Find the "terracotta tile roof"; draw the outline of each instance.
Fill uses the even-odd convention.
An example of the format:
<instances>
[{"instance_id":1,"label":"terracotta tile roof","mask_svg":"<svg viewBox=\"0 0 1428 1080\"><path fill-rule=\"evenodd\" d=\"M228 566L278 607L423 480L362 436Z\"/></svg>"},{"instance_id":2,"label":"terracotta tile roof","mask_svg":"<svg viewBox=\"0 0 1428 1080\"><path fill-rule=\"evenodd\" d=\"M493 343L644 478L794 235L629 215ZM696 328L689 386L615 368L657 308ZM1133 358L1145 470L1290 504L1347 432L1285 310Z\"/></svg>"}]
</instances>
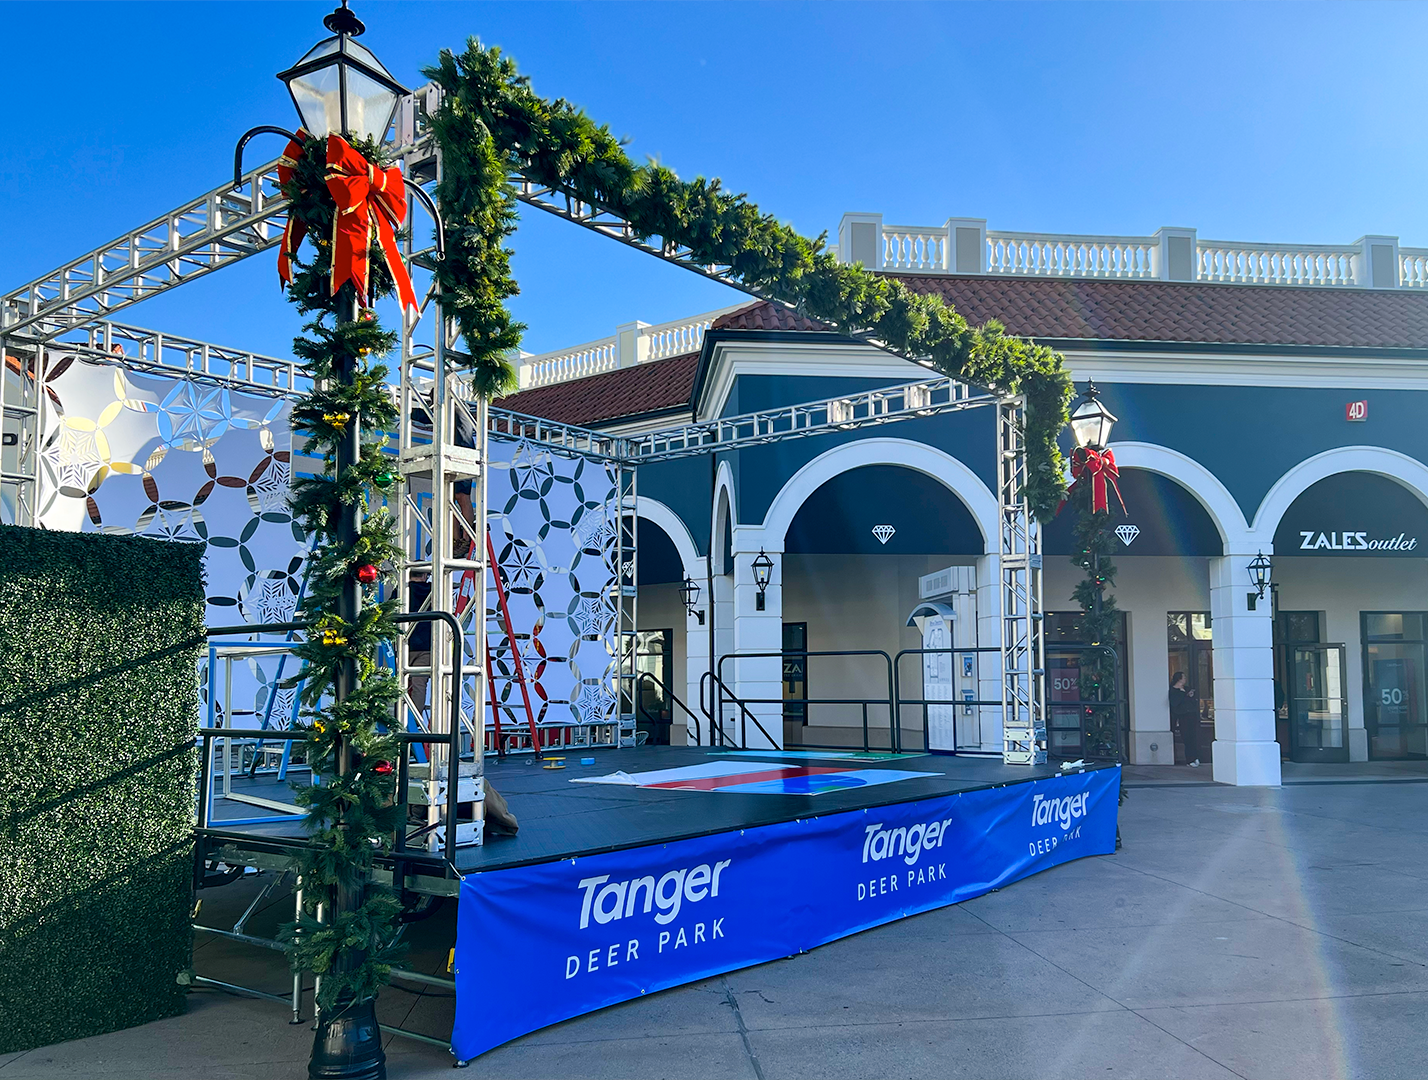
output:
<instances>
[{"instance_id":1,"label":"terracotta tile roof","mask_svg":"<svg viewBox=\"0 0 1428 1080\"><path fill-rule=\"evenodd\" d=\"M827 325L798 314L783 306L765 301L753 301L750 305L719 317L711 324L711 329L781 331L823 331L831 329Z\"/></svg>"},{"instance_id":2,"label":"terracotta tile roof","mask_svg":"<svg viewBox=\"0 0 1428 1080\"><path fill-rule=\"evenodd\" d=\"M1038 338L1196 343L1428 349L1428 291L1306 288L1161 282L936 275L898 275L912 290L940 295L976 325L997 318L1013 333ZM580 426L595 425L615 419L689 407L700 354L693 353L518 393L494 403L500 407ZM829 327L770 302L755 301L717 318L712 330L779 331L827 331Z\"/></svg>"},{"instance_id":3,"label":"terracotta tile roof","mask_svg":"<svg viewBox=\"0 0 1428 1080\"><path fill-rule=\"evenodd\" d=\"M976 325L996 317L1014 334L1043 338L1389 348L1428 348L1428 291L1233 285L1147 281L898 275L912 290L940 295Z\"/></svg>"},{"instance_id":4,"label":"terracotta tile roof","mask_svg":"<svg viewBox=\"0 0 1428 1080\"><path fill-rule=\"evenodd\" d=\"M623 417L630 417L688 406L700 355L696 352L602 373L588 377L525 390L492 402L497 407L577 426L588 426Z\"/></svg>"}]
</instances>

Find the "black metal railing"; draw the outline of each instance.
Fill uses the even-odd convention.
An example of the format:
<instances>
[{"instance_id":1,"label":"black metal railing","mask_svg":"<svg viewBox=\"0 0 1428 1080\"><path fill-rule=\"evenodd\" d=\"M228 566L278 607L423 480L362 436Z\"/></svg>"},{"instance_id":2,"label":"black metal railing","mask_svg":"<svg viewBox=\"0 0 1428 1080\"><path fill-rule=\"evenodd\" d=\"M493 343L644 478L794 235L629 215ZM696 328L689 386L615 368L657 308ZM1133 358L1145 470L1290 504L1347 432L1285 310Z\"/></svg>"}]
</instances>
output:
<instances>
[{"instance_id":1,"label":"black metal railing","mask_svg":"<svg viewBox=\"0 0 1428 1080\"><path fill-rule=\"evenodd\" d=\"M641 672L636 680L635 693L636 712L654 727L673 728L673 711L669 719L653 715L645 708L641 690L647 680L652 683L664 694L667 699L684 711L694 722L692 730L695 734L696 745L702 745L699 716L692 711L664 681L650 672Z\"/></svg>"},{"instance_id":2,"label":"black metal railing","mask_svg":"<svg viewBox=\"0 0 1428 1080\"><path fill-rule=\"evenodd\" d=\"M806 723L812 706L857 706L861 708L862 749L866 751L880 748L871 744L869 708L886 707L889 718L889 750L898 751L900 744L897 721L892 658L884 650L842 650L785 652L781 651L727 653L718 659L714 680L725 693L713 695L713 711L716 726L721 732L724 726L723 705L727 701L738 705L742 716L752 719L772 745L777 745L747 706L777 705L781 716L785 705L802 705ZM729 691L723 676L725 662L758 659L785 659L791 657L802 658L806 661L813 658L881 657L885 668L887 697L832 697L762 698L738 697ZM828 744L801 742L801 746L819 749L852 749L845 744ZM744 743L747 736L747 720L744 721Z\"/></svg>"},{"instance_id":3,"label":"black metal railing","mask_svg":"<svg viewBox=\"0 0 1428 1080\"><path fill-rule=\"evenodd\" d=\"M391 732L402 748L397 765L396 799L400 824L393 837L392 849L376 861L391 865L394 890L401 892L408 867L419 866L428 872L439 872L445 877L455 874L456 841L459 822L459 795L462 734L460 680L463 655L462 627L453 614L447 612L420 612L394 615L396 623L444 622L452 634L452 679L450 731L441 733ZM407 849L407 820L409 797L409 746L419 744L433 745L447 743L449 754L445 831L442 856ZM195 886L201 884L210 841L237 843L260 850L283 852L313 847L311 840L295 837L281 837L213 827L209 815L212 782L213 740L256 733L270 741L305 741L306 731L201 727L197 730L201 742L200 795L195 833ZM307 622L286 622L209 628L208 638L307 630Z\"/></svg>"},{"instance_id":4,"label":"black metal railing","mask_svg":"<svg viewBox=\"0 0 1428 1080\"><path fill-rule=\"evenodd\" d=\"M901 716L904 706L910 706L921 709L923 751L930 752L929 708L938 706L976 710L979 706L989 706L1001 709L1004 703L1000 697L989 699L974 697L933 699L904 697L902 690L901 664L905 656L950 655L955 666L956 657L988 653L997 655L999 674L1001 649L995 646L985 647L950 647L933 649L925 648L899 650L894 659L894 684L897 706L899 733L901 733ZM964 749L959 743L955 715L952 726L952 748L938 747L941 752L959 753ZM980 681L982 677L973 660L971 673L964 673L963 678ZM980 739L975 747L967 746L967 750L988 750L981 746ZM1002 747L995 747L987 752L1001 752Z\"/></svg>"}]
</instances>

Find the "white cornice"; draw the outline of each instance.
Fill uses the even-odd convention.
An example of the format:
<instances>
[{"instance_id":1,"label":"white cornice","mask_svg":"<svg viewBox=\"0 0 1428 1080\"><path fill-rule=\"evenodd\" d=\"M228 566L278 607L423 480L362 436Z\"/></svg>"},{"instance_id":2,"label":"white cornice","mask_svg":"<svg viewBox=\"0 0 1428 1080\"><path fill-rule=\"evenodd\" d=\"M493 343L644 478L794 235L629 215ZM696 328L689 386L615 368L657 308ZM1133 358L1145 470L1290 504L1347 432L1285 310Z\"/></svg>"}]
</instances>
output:
<instances>
[{"instance_id":1,"label":"white cornice","mask_svg":"<svg viewBox=\"0 0 1428 1080\"><path fill-rule=\"evenodd\" d=\"M1396 389L1428 390L1428 359L1362 356L1272 355L1236 353L1229 349L1223 354L1118 351L1114 353L1068 348L1061 350L1077 379L1089 378L1106 383L1181 384L1315 388Z\"/></svg>"},{"instance_id":2,"label":"white cornice","mask_svg":"<svg viewBox=\"0 0 1428 1080\"><path fill-rule=\"evenodd\" d=\"M720 416L736 378L741 375L797 375L809 377L847 377L894 380L904 382L937 377L926 368L868 345L830 342L744 341L735 339L715 342L697 416L699 423Z\"/></svg>"}]
</instances>

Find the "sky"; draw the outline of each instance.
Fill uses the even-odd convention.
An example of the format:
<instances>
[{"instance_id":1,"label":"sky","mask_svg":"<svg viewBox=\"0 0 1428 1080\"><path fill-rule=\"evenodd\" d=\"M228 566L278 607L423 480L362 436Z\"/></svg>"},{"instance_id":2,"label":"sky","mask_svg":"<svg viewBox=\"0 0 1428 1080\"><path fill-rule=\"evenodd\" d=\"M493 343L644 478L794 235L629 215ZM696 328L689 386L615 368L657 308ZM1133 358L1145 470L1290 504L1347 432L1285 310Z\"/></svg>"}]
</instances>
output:
<instances>
[{"instance_id":1,"label":"sky","mask_svg":"<svg viewBox=\"0 0 1428 1080\"><path fill-rule=\"evenodd\" d=\"M654 157L686 177L715 176L807 234L834 233L844 211L880 211L888 224L939 225L949 217L986 217L990 229L1146 236L1162 225L1194 226L1205 239L1347 244L1367 233L1397 235L1404 246L1428 246L1428 114L1422 98L1428 3L1373 4L467 3L352 2L369 29L363 40L401 81L420 86L420 68L473 34L506 50L545 97L565 97L625 138L636 161ZM0 151L0 291L9 291L223 183L238 135L256 124L296 125L285 87L274 77L320 39L331 2L4 3L0 13L8 44L0 78L8 136ZM661 323L738 301L738 293L528 208L512 244L521 292L511 307L529 327L523 348L538 353L602 337L632 319ZM120 313L120 321L283 356L299 323L278 288L271 251ZM252 143L250 166L278 155L277 138Z\"/></svg>"}]
</instances>

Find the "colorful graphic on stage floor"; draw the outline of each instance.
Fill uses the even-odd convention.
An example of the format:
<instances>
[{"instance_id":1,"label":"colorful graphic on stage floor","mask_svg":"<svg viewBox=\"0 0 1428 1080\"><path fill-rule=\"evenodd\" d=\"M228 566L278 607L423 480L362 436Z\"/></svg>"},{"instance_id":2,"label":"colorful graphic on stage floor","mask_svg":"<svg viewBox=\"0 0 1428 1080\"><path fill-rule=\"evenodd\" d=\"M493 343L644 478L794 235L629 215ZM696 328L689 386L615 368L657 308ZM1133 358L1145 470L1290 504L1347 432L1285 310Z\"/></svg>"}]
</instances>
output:
<instances>
[{"instance_id":1,"label":"colorful graphic on stage floor","mask_svg":"<svg viewBox=\"0 0 1428 1080\"><path fill-rule=\"evenodd\" d=\"M710 762L668 769L633 773L619 772L603 776L573 778L572 783L607 784L666 790L709 791L738 794L816 795L834 791L887 784L902 780L942 775L938 773L885 769L859 769L837 764L821 765L786 764L774 761L739 760Z\"/></svg>"},{"instance_id":2,"label":"colorful graphic on stage floor","mask_svg":"<svg viewBox=\"0 0 1428 1080\"><path fill-rule=\"evenodd\" d=\"M464 1061L525 1033L617 1002L794 954L863 930L974 897L1067 861L1114 851L1120 769L1116 767L724 832L705 837L465 876L460 891L455 968L458 1002L452 1049ZM491 993L492 972L502 973L500 993Z\"/></svg>"}]
</instances>

